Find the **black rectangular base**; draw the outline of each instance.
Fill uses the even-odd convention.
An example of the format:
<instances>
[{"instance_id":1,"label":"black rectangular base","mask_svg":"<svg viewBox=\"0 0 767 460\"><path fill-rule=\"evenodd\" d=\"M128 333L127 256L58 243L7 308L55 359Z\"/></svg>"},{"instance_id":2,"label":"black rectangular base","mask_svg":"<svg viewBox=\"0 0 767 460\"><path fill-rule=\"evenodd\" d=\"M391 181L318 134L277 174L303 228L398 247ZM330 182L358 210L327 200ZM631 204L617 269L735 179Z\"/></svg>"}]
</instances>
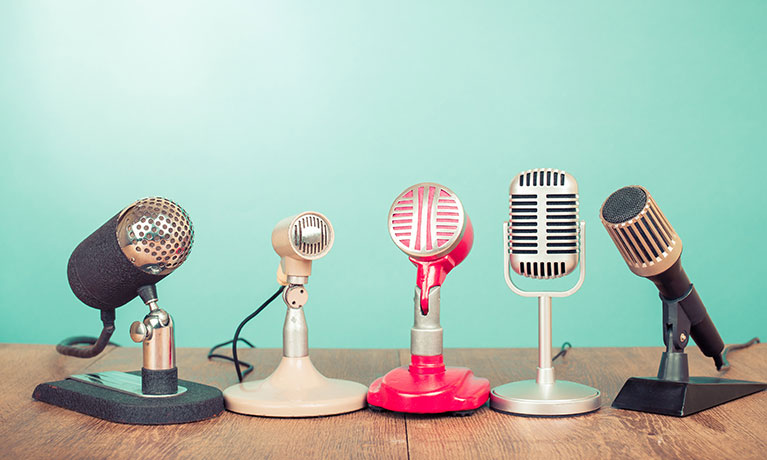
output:
<instances>
[{"instance_id":1,"label":"black rectangular base","mask_svg":"<svg viewBox=\"0 0 767 460\"><path fill-rule=\"evenodd\" d=\"M69 379L59 381L44 383L37 386L32 395L34 399L98 418L119 423L143 425L153 425L187 423L215 417L224 411L223 393L218 389L210 386L179 379L179 385L186 387L187 391L179 395L170 397L150 398L137 396ZM130 372L135 375L141 372Z\"/></svg>"},{"instance_id":2,"label":"black rectangular base","mask_svg":"<svg viewBox=\"0 0 767 460\"><path fill-rule=\"evenodd\" d=\"M725 379L713 377L690 377L688 381L680 381L662 380L651 377L642 378L633 377L626 381L611 407L623 409L667 415L682 417L761 391L767 388L767 383Z\"/></svg>"}]
</instances>

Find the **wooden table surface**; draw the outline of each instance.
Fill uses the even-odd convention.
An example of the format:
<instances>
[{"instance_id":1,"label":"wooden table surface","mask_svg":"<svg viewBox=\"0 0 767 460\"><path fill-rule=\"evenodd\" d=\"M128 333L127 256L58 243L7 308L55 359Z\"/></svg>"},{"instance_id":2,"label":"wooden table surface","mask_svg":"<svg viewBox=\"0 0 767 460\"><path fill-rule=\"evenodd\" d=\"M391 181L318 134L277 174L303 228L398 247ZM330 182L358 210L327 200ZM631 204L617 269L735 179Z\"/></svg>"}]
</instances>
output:
<instances>
[{"instance_id":1,"label":"wooden table surface","mask_svg":"<svg viewBox=\"0 0 767 460\"><path fill-rule=\"evenodd\" d=\"M140 368L141 349L109 347L101 356L87 361L58 355L51 345L0 344L2 383L0 389L0 458L109 458L258 459L305 458L342 459L346 458L415 459L572 458L767 459L767 391L684 418L678 418L611 409L611 403L627 377L655 375L661 348L575 348L555 363L558 378L589 384L603 391L603 407L595 413L573 417L551 418L521 417L498 413L485 406L470 417L408 415L362 411L330 417L297 419L274 419L245 416L226 412L216 419L190 424L162 426L135 426L110 423L32 400L31 395L37 383L61 379L72 373L111 370L135 370ZM313 349L310 354L316 367L327 376L369 383L394 367L409 363L408 350L347 350ZM466 366L495 385L535 377L536 349L447 349L445 355L446 364ZM206 349L178 349L179 378L226 388L237 380L231 363L206 360ZM729 378L767 381L767 343L731 353L732 369L724 375ZM250 380L267 376L278 365L281 349L245 349L242 358L256 365ZM688 348L691 375L719 376L711 361L693 347Z\"/></svg>"}]
</instances>

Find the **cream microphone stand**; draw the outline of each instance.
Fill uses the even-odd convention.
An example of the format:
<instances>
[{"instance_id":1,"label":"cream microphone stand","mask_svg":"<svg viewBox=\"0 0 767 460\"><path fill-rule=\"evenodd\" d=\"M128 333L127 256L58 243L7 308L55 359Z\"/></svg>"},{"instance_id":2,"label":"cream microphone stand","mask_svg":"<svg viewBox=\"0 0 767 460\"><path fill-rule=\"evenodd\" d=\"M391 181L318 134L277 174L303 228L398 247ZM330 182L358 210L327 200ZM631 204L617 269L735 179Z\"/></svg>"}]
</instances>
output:
<instances>
[{"instance_id":1,"label":"cream microphone stand","mask_svg":"<svg viewBox=\"0 0 767 460\"><path fill-rule=\"evenodd\" d=\"M551 416L580 414L597 410L601 404L601 395L599 390L574 382L556 380L552 360L552 297L569 297L582 286L585 276L585 222L580 221L579 279L572 288L562 292L536 291L525 291L516 286L510 276L510 256L508 248L504 248L504 272L506 283L513 292L523 297L538 297L539 313L539 355L536 379L509 383L492 389L490 396L491 407L497 410L514 414ZM509 224L504 222L505 239L509 234Z\"/></svg>"},{"instance_id":2,"label":"cream microphone stand","mask_svg":"<svg viewBox=\"0 0 767 460\"><path fill-rule=\"evenodd\" d=\"M308 342L308 330L303 308L309 298L305 285L311 272L311 261L326 255L333 243L333 229L328 219L320 213L306 212L280 221L273 231L272 241L275 251L282 257L277 273L278 282L285 286L282 297L287 307L287 312L283 330L283 356L276 370L266 379L241 383L231 386L223 392L227 410L243 414L274 417L302 417L332 415L354 411L365 407L367 387L357 382L325 378L313 365L309 357Z\"/></svg>"}]
</instances>

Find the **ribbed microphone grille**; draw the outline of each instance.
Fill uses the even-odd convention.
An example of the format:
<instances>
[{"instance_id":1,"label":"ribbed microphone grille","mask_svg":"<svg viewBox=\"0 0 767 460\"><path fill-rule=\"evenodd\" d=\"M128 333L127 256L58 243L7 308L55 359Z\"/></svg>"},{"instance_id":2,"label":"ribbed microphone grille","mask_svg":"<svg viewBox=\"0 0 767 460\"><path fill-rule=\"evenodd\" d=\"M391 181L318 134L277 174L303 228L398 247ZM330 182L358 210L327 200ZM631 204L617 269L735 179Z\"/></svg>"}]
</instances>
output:
<instances>
[{"instance_id":1,"label":"ribbed microphone grille","mask_svg":"<svg viewBox=\"0 0 767 460\"><path fill-rule=\"evenodd\" d=\"M511 264L515 272L526 277L547 279L564 276L572 272L577 265L579 248L578 189L575 179L564 171L553 169L533 169L519 174L511 181L509 197L510 203L508 245L507 249L511 255Z\"/></svg>"},{"instance_id":2,"label":"ribbed microphone grille","mask_svg":"<svg viewBox=\"0 0 767 460\"><path fill-rule=\"evenodd\" d=\"M632 186L623 188L610 195L603 205L600 214L602 223L629 267L638 276L653 276L666 270L678 259L682 248L681 240L652 197L643 187Z\"/></svg>"},{"instance_id":3,"label":"ribbed microphone grille","mask_svg":"<svg viewBox=\"0 0 767 460\"><path fill-rule=\"evenodd\" d=\"M118 221L117 230L118 243L129 260L137 267L151 274L168 274L183 263L188 256L193 243L194 233L192 223L184 209L169 199L158 197L140 199L122 212Z\"/></svg>"},{"instance_id":4,"label":"ribbed microphone grille","mask_svg":"<svg viewBox=\"0 0 767 460\"><path fill-rule=\"evenodd\" d=\"M309 259L316 259L325 255L329 250L332 244L333 234L333 229L329 222L320 215L312 213L304 213L293 222L291 230L292 243L295 249L303 256Z\"/></svg>"},{"instance_id":5,"label":"ribbed microphone grille","mask_svg":"<svg viewBox=\"0 0 767 460\"><path fill-rule=\"evenodd\" d=\"M389 214L388 224L390 235L397 246L408 255L415 257L437 257L450 251L460 239L464 228L465 216L463 207L457 196L448 188L435 183L421 183L410 187L400 194L391 207Z\"/></svg>"}]
</instances>

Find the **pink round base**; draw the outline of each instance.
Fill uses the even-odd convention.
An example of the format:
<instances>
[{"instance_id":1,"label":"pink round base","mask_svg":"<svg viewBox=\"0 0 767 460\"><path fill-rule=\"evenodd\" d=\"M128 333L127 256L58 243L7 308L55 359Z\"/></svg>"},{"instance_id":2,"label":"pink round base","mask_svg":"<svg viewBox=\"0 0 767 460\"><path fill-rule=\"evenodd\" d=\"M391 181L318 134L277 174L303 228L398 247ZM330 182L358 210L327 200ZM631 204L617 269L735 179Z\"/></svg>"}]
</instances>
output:
<instances>
[{"instance_id":1,"label":"pink round base","mask_svg":"<svg viewBox=\"0 0 767 460\"><path fill-rule=\"evenodd\" d=\"M411 364L408 368L402 367L392 370L383 377L376 380L369 388L367 400L370 405L397 412L430 414L467 411L479 408L488 400L490 388L488 379L475 377L470 369L459 367L445 367L441 356L420 356L412 355Z\"/></svg>"}]
</instances>

